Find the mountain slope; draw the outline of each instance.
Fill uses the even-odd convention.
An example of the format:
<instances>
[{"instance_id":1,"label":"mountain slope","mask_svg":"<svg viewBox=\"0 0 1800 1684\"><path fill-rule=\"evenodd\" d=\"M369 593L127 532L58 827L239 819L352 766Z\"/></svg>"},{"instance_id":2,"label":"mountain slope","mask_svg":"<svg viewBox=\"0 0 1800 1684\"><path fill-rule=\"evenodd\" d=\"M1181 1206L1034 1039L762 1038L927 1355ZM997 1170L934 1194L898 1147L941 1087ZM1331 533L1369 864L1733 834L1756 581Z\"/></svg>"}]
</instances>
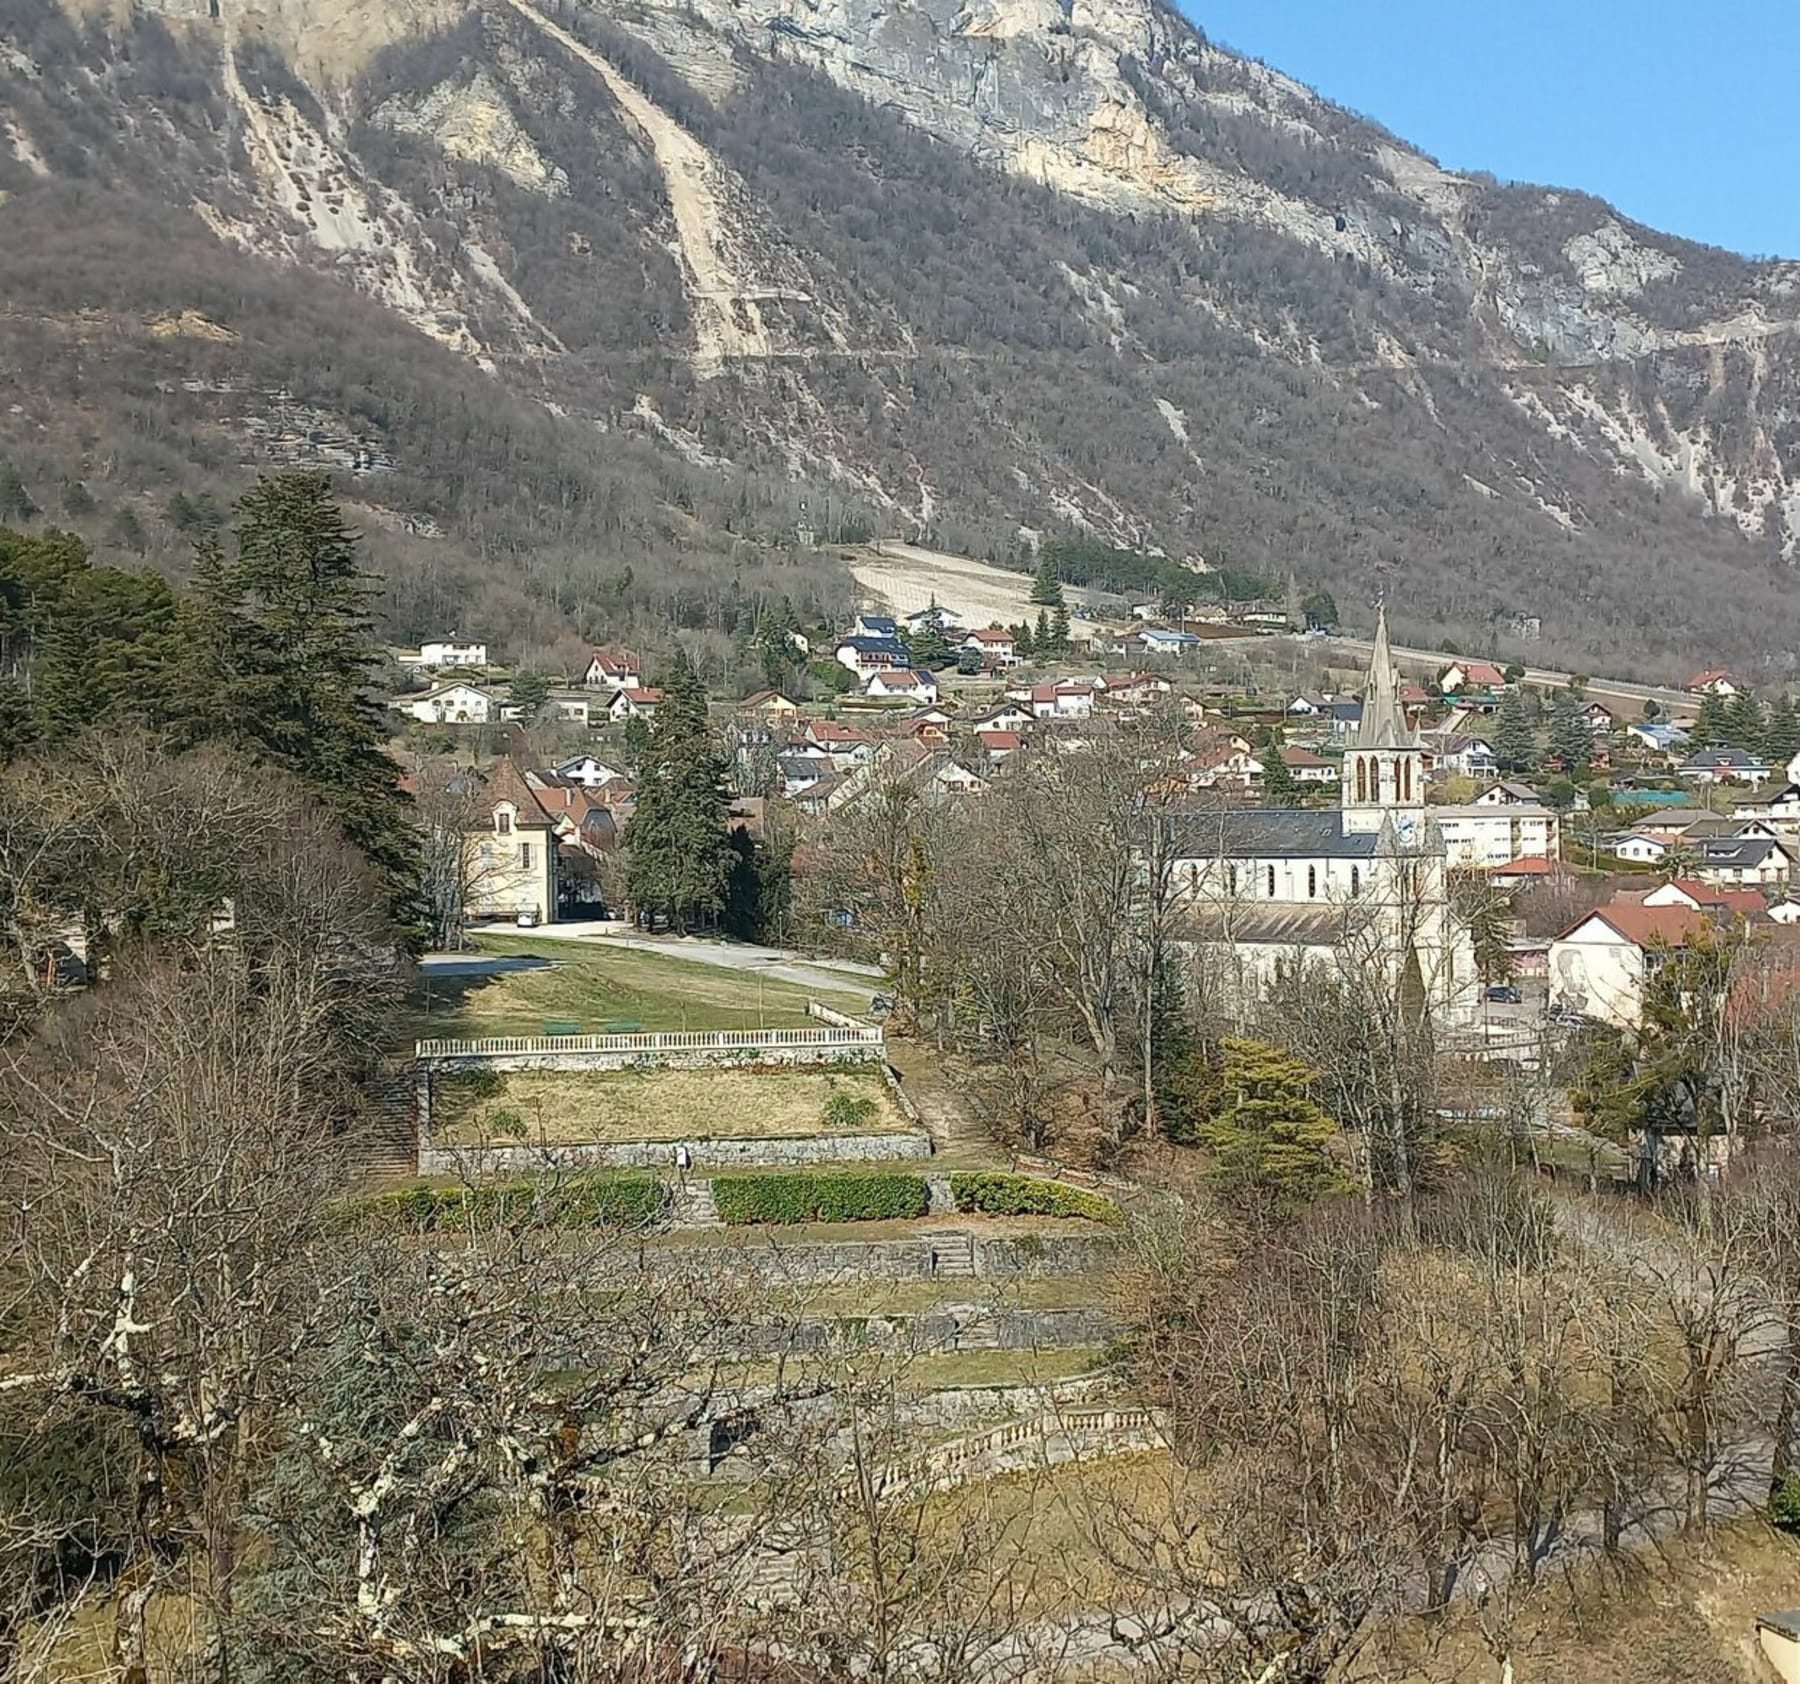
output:
<instances>
[{"instance_id":1,"label":"mountain slope","mask_svg":"<svg viewBox=\"0 0 1800 1684\"><path fill-rule=\"evenodd\" d=\"M792 532L886 530L1021 563L1036 535L1066 531L1333 586L1348 605L1385 591L1407 635L1493 639L1535 615L1550 654L1579 666L1788 659L1780 613L1800 544L1800 268L1749 262L1635 227L1594 199L1459 177L1145 0L948 0L853 7L841 0L362 5L336 0L142 1L129 14L0 0L0 216L33 232L34 253L0 252L10 354L51 404L68 382L118 392L147 355L87 338L77 359L48 322L92 311L143 325L199 306L126 266L58 261L64 241L91 240L96 191L116 242L182 249L168 280L192 266L256 278L200 314L234 336L183 360L294 393L379 453L389 526L436 522L477 590L501 589L535 635L605 615L584 573L666 559L689 584L632 606L723 629L759 590L843 588L794 553ZM523 479L480 428L400 416L374 365L354 399L319 389L321 353L271 317L297 285L328 315L350 291L398 326L372 362L431 368L470 413L510 417L533 438ZM224 475L258 458L253 415L219 421L209 466ZM179 434L194 393L173 398L134 397L137 424ZM629 522L579 514L535 530L538 510L631 504ZM418 591L396 613L443 617L455 593ZM0 449L36 448L17 418L0 417ZM489 499L531 508L497 525L472 506ZM88 429L103 446L122 423L114 401ZM172 438L160 475L198 453Z\"/></svg>"}]
</instances>

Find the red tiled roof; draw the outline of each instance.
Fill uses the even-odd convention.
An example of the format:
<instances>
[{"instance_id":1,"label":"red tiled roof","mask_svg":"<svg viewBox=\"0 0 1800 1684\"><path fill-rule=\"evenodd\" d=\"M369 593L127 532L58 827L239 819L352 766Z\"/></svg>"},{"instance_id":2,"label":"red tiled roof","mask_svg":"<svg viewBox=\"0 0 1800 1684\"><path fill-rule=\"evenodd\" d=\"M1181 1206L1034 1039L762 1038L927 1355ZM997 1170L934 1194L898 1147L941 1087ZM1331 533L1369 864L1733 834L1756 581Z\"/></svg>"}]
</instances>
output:
<instances>
[{"instance_id":1,"label":"red tiled roof","mask_svg":"<svg viewBox=\"0 0 1800 1684\"><path fill-rule=\"evenodd\" d=\"M1492 875L1535 876L1560 875L1565 869L1560 863L1541 856L1522 856L1494 869Z\"/></svg>"},{"instance_id":2,"label":"red tiled roof","mask_svg":"<svg viewBox=\"0 0 1800 1684\"><path fill-rule=\"evenodd\" d=\"M1023 745L1024 738L1016 731L991 729L977 733L984 746L991 750L1015 750Z\"/></svg>"},{"instance_id":3,"label":"red tiled roof","mask_svg":"<svg viewBox=\"0 0 1800 1684\"><path fill-rule=\"evenodd\" d=\"M1593 918L1603 919L1619 936L1640 947L1648 947L1660 942L1672 947L1682 946L1712 923L1705 913L1685 907L1649 907L1635 903L1612 903L1583 914L1556 939L1562 939Z\"/></svg>"},{"instance_id":4,"label":"red tiled roof","mask_svg":"<svg viewBox=\"0 0 1800 1684\"><path fill-rule=\"evenodd\" d=\"M1013 644L1015 634L1000 628L986 628L970 631L964 641L974 641L986 644Z\"/></svg>"}]
</instances>

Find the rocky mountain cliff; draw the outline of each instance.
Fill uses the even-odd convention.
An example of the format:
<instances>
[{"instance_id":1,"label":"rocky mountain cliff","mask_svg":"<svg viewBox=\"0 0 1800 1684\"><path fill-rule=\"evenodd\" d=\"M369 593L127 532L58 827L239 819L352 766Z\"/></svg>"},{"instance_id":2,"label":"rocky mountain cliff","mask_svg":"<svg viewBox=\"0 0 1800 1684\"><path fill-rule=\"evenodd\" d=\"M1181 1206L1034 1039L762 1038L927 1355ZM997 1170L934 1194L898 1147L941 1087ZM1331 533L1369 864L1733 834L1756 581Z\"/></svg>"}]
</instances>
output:
<instances>
[{"instance_id":1,"label":"rocky mountain cliff","mask_svg":"<svg viewBox=\"0 0 1800 1684\"><path fill-rule=\"evenodd\" d=\"M1593 198L1456 175L1271 69L1230 54L1151 0L486 0L0 1L0 364L25 395L0 422L0 449L47 472L115 484L121 508L193 473L221 480L282 452L331 460L395 543L398 619L460 618L459 591L498 591L538 629L597 613L591 575L665 562L681 585L659 608L695 625L738 613L744 590L829 587L793 539L887 530L1021 564L1038 536L1067 532L1334 587L1347 607L1385 591L1405 632L1500 643L1539 620L1543 652L1588 666L1758 660L1785 671L1792 643L1781 614L1800 547L1800 265L1752 262L1636 227Z\"/></svg>"}]
</instances>

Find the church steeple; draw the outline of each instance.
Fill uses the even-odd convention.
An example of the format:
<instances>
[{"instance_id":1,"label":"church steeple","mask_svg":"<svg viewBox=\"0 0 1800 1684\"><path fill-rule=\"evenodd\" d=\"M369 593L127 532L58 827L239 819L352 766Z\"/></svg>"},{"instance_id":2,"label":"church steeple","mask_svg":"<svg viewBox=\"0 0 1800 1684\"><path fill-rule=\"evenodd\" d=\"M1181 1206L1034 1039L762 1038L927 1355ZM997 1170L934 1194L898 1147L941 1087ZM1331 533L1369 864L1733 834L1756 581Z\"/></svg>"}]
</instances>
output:
<instances>
[{"instance_id":1,"label":"church steeple","mask_svg":"<svg viewBox=\"0 0 1800 1684\"><path fill-rule=\"evenodd\" d=\"M1399 697L1397 675L1391 653L1384 604L1378 610L1378 618L1361 718L1347 746L1340 780L1345 830L1374 830L1380 827L1385 813L1392 810L1417 811L1424 807L1424 773L1422 743L1408 724Z\"/></svg>"}]
</instances>

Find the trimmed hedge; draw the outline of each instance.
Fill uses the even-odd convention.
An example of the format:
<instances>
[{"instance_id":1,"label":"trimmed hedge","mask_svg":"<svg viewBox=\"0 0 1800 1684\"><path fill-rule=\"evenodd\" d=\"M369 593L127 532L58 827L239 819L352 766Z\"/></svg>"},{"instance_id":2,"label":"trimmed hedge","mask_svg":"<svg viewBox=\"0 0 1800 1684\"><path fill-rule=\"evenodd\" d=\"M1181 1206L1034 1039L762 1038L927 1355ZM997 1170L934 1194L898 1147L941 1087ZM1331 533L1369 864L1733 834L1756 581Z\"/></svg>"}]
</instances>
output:
<instances>
[{"instance_id":1,"label":"trimmed hedge","mask_svg":"<svg viewBox=\"0 0 1800 1684\"><path fill-rule=\"evenodd\" d=\"M1000 1216L1044 1216L1077 1218L1110 1224L1121 1220L1120 1208L1110 1197L1050 1179L1006 1172L960 1172L951 1174L950 1185L955 1208L960 1213L978 1213Z\"/></svg>"},{"instance_id":2,"label":"trimmed hedge","mask_svg":"<svg viewBox=\"0 0 1800 1684\"><path fill-rule=\"evenodd\" d=\"M719 1219L730 1225L870 1221L915 1218L929 1214L929 1186L922 1176L895 1172L800 1171L750 1176L715 1176L710 1184Z\"/></svg>"},{"instance_id":3,"label":"trimmed hedge","mask_svg":"<svg viewBox=\"0 0 1800 1684\"><path fill-rule=\"evenodd\" d=\"M417 1230L507 1224L529 1219L541 1207L544 1222L567 1227L647 1225L663 1214L667 1196L654 1177L581 1176L554 1183L520 1182L444 1187L416 1186L374 1196L359 1203L355 1212L401 1228Z\"/></svg>"}]
</instances>

